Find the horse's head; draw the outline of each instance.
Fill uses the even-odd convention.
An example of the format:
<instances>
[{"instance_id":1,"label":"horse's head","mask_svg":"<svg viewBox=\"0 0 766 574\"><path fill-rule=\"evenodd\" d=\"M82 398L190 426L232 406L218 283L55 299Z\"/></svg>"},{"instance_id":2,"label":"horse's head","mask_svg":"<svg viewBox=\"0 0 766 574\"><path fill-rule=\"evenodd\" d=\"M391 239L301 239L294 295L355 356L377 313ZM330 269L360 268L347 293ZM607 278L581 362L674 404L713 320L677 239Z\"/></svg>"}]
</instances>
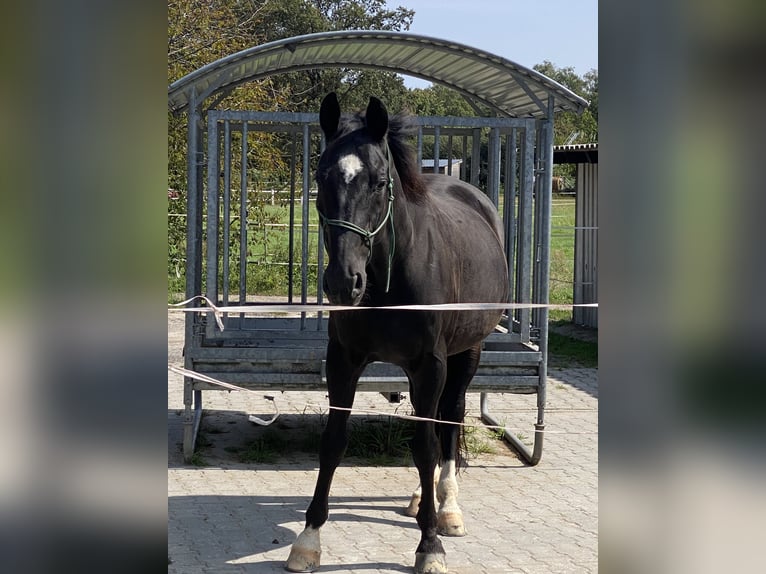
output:
<instances>
[{"instance_id":1,"label":"horse's head","mask_svg":"<svg viewBox=\"0 0 766 574\"><path fill-rule=\"evenodd\" d=\"M360 303L367 287L367 267L374 246L386 232L391 220L393 196L391 173L392 169L386 138L389 123L386 108L377 98L371 97L363 120L359 118L341 120L341 112L336 95L332 92L323 99L320 109L320 124L326 138L327 146L319 161L316 179L318 186L317 209L324 228L324 238L330 261L324 275L323 288L331 303L356 305Z\"/></svg>"}]
</instances>

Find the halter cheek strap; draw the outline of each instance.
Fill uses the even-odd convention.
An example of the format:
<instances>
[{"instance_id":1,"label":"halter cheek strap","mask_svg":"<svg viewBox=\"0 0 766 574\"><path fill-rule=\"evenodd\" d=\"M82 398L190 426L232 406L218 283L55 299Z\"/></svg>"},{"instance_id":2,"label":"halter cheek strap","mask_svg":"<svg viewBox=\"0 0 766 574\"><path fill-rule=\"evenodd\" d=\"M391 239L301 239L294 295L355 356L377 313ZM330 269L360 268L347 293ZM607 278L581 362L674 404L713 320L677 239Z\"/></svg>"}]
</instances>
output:
<instances>
[{"instance_id":1,"label":"halter cheek strap","mask_svg":"<svg viewBox=\"0 0 766 574\"><path fill-rule=\"evenodd\" d=\"M387 191L388 189L388 198L386 214L381 222L373 231L369 231L351 222L337 219L330 219L325 217L322 213L318 211L319 219L321 225L339 227L353 232L361 236L363 241L370 251L368 257L368 264L372 254L372 238L382 230L388 221L390 223L391 231L389 237L389 248L386 284L385 292L389 293L392 264L395 251L395 237L394 214L393 210L394 194L393 189L394 185L394 181L391 175L391 164L392 160L390 150L387 145L388 165L387 173L388 177Z\"/></svg>"}]
</instances>

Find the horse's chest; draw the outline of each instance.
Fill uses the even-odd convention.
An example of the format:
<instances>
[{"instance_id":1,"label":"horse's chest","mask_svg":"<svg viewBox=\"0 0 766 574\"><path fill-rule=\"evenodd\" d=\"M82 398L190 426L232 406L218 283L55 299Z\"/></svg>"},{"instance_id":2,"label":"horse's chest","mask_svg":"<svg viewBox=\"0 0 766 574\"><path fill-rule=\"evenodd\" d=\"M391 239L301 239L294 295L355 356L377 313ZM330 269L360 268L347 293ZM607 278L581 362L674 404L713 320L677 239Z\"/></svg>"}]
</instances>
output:
<instances>
[{"instance_id":1,"label":"horse's chest","mask_svg":"<svg viewBox=\"0 0 766 574\"><path fill-rule=\"evenodd\" d=\"M411 312L381 311L379 312L356 312L354 317L348 317L335 322L333 333L343 346L365 356L370 356L377 360L397 363L420 355L425 350L433 349L438 329L424 313Z\"/></svg>"}]
</instances>

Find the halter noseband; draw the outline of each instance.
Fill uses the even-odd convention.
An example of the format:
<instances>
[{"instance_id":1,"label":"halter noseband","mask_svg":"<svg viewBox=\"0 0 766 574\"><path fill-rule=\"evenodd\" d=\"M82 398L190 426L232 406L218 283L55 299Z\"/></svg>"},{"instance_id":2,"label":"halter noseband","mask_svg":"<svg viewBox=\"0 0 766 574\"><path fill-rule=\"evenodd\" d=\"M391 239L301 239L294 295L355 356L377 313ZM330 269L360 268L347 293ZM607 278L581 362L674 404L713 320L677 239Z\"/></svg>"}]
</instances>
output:
<instances>
[{"instance_id":1,"label":"halter noseband","mask_svg":"<svg viewBox=\"0 0 766 574\"><path fill-rule=\"evenodd\" d=\"M386 214L382 221L373 231L369 231L351 222L337 219L330 219L325 217L322 213L318 211L319 219L321 225L339 227L353 232L361 236L364 243L369 249L368 264L372 254L372 238L382 230L387 222L390 222L391 230L389 238L389 250L385 293L389 293L392 263L395 250L395 232L393 214L394 191L393 193L394 180L391 175L391 165L392 161L390 149L387 144L388 165L387 170L388 182L387 186L388 192L388 200Z\"/></svg>"}]
</instances>

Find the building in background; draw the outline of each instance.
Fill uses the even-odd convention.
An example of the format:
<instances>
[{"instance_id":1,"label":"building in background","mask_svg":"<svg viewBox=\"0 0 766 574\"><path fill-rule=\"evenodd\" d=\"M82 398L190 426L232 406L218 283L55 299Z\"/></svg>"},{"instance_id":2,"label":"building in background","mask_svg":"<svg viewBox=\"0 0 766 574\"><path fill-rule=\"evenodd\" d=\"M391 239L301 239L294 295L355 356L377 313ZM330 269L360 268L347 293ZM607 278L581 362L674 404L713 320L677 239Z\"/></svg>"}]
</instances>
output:
<instances>
[{"instance_id":1,"label":"building in background","mask_svg":"<svg viewBox=\"0 0 766 574\"><path fill-rule=\"evenodd\" d=\"M554 145L554 164L576 164L575 193L575 230L574 255L573 304L598 303L598 143ZM573 307L573 323L598 328L598 308Z\"/></svg>"}]
</instances>

